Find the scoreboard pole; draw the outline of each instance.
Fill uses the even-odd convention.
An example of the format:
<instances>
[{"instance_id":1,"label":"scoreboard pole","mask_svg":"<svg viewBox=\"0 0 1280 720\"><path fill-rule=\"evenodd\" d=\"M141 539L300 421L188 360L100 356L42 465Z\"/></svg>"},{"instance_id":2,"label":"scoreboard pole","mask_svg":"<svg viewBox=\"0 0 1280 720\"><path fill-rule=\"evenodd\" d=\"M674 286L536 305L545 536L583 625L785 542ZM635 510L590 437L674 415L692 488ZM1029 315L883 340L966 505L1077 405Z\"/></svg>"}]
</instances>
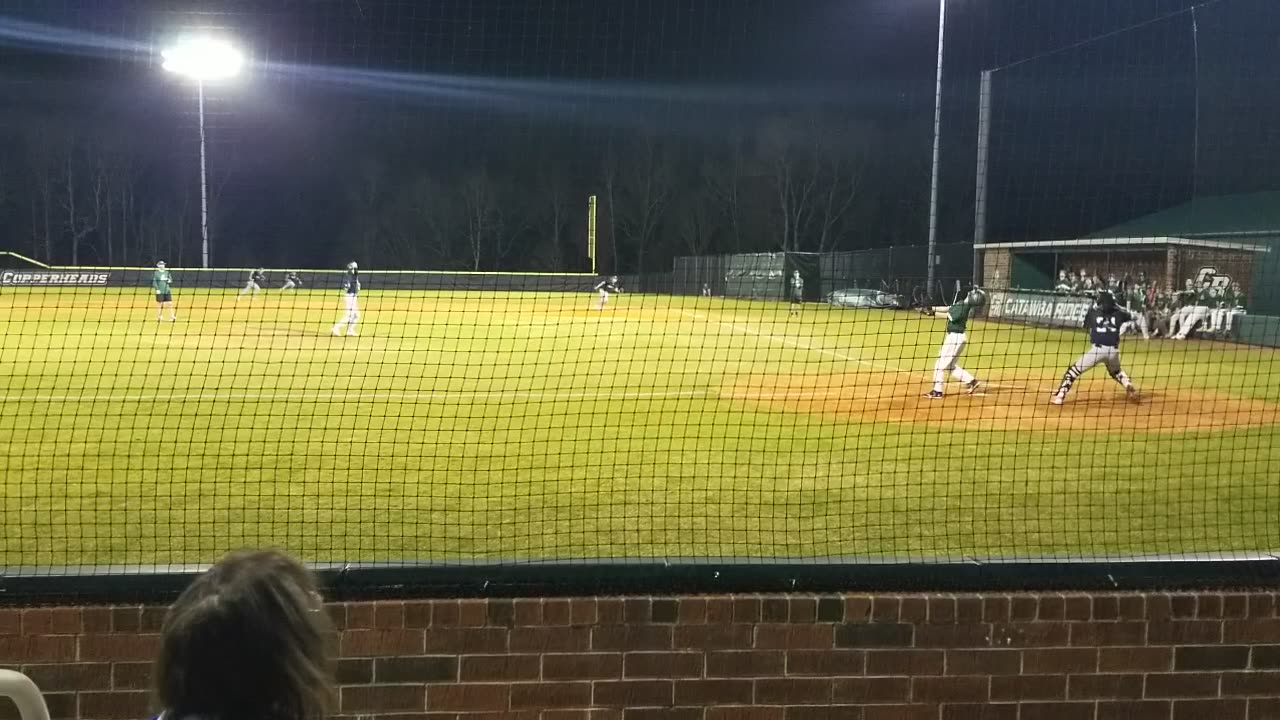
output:
<instances>
[{"instance_id":1,"label":"scoreboard pole","mask_svg":"<svg viewBox=\"0 0 1280 720\"><path fill-rule=\"evenodd\" d=\"M589 197L588 208L587 239L587 250L590 261L592 274L597 274L597 196L593 195Z\"/></svg>"}]
</instances>

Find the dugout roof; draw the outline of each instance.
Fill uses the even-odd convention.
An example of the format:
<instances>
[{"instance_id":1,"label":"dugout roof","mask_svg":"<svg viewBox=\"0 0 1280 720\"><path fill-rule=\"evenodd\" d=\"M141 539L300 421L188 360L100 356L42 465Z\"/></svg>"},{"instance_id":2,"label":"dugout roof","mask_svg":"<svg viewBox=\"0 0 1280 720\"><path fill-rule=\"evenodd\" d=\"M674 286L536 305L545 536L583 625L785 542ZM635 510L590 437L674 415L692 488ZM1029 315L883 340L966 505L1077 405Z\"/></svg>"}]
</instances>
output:
<instances>
[{"instance_id":1,"label":"dugout roof","mask_svg":"<svg viewBox=\"0 0 1280 720\"><path fill-rule=\"evenodd\" d=\"M1148 237L1136 236L1110 236L1060 240L993 243L979 244L975 246L978 250L997 249L1058 250L1131 249L1159 249L1171 246L1180 246L1209 249L1233 250L1266 253L1272 251L1269 246L1235 241L1167 236Z\"/></svg>"},{"instance_id":2,"label":"dugout roof","mask_svg":"<svg viewBox=\"0 0 1280 720\"><path fill-rule=\"evenodd\" d=\"M1187 203L1134 219L1090 234L1090 238L1157 237L1168 236L1186 238L1190 237L1217 238L1254 236L1280 238L1280 192L1259 192L1255 193L1215 196L1197 198Z\"/></svg>"}]
</instances>

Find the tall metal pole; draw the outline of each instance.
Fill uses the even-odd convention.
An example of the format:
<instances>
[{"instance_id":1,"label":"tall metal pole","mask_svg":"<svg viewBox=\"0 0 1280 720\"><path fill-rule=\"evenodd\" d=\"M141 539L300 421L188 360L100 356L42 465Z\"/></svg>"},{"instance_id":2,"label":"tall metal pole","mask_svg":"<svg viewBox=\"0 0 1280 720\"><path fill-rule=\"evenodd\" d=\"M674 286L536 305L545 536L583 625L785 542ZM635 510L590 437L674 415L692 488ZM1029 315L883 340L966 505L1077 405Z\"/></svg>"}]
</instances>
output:
<instances>
[{"instance_id":1,"label":"tall metal pole","mask_svg":"<svg viewBox=\"0 0 1280 720\"><path fill-rule=\"evenodd\" d=\"M975 211L973 281L976 286L984 283L979 246L985 243L987 234L988 169L991 131L992 70L982 72L981 78L979 102L976 175L975 186Z\"/></svg>"},{"instance_id":2,"label":"tall metal pole","mask_svg":"<svg viewBox=\"0 0 1280 720\"><path fill-rule=\"evenodd\" d=\"M939 16L937 54L935 100L934 130L932 163L928 245L928 269L927 276L929 292L932 292L937 261L936 257L940 158L940 142L943 88L943 64L945 37L946 9L946 0L939 0Z\"/></svg>"},{"instance_id":3,"label":"tall metal pole","mask_svg":"<svg viewBox=\"0 0 1280 720\"><path fill-rule=\"evenodd\" d=\"M201 177L201 217L202 239L202 267L206 269L210 268L210 252L208 214L208 195L205 124L204 96L203 81L199 81L198 86L199 109L200 151Z\"/></svg>"},{"instance_id":4,"label":"tall metal pole","mask_svg":"<svg viewBox=\"0 0 1280 720\"><path fill-rule=\"evenodd\" d=\"M1200 145L1201 105L1201 93L1200 48L1198 32L1198 20L1196 12L1197 8L1193 6L1191 10L1191 26L1193 45L1193 51L1195 95L1192 179L1191 199L1195 200L1198 194L1198 181Z\"/></svg>"}]
</instances>

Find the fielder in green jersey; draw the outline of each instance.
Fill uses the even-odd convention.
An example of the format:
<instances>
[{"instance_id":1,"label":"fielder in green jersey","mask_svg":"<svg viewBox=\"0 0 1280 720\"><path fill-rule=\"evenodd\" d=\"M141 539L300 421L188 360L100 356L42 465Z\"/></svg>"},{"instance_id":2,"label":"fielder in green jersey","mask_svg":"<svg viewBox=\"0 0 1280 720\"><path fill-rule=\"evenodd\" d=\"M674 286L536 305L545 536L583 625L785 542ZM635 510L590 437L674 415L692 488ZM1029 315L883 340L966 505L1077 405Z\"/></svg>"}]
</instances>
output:
<instances>
[{"instance_id":1,"label":"fielder in green jersey","mask_svg":"<svg viewBox=\"0 0 1280 720\"><path fill-rule=\"evenodd\" d=\"M170 321L176 321L176 311L172 297L172 277L164 262L161 261L157 263L152 282L157 304L157 321L163 321L163 317L165 305L169 306Z\"/></svg>"}]
</instances>

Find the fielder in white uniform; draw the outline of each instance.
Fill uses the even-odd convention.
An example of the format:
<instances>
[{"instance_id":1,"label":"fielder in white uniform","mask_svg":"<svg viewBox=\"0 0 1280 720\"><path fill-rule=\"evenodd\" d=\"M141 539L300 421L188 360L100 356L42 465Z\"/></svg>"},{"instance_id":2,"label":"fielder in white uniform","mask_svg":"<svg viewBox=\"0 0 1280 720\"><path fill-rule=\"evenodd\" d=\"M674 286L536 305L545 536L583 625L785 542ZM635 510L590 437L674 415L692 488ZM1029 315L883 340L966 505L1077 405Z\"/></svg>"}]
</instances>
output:
<instances>
[{"instance_id":1,"label":"fielder in white uniform","mask_svg":"<svg viewBox=\"0 0 1280 720\"><path fill-rule=\"evenodd\" d=\"M934 367L932 388L924 397L931 399L940 399L944 397L943 390L946 375L949 371L952 377L963 384L967 393L972 394L978 390L980 383L973 375L958 365L958 359L967 342L966 328L969 317L973 310L983 305L987 299L984 292L975 288L969 292L964 300L948 307L942 306L932 308L933 315L947 320L947 334Z\"/></svg>"},{"instance_id":2,"label":"fielder in white uniform","mask_svg":"<svg viewBox=\"0 0 1280 720\"><path fill-rule=\"evenodd\" d=\"M598 293L598 299L594 309L599 310L603 310L607 304L610 294L616 292L622 292L618 285L618 276L610 276L610 277L596 284L594 288Z\"/></svg>"},{"instance_id":3,"label":"fielder in white uniform","mask_svg":"<svg viewBox=\"0 0 1280 720\"><path fill-rule=\"evenodd\" d=\"M246 285L237 296L237 300L246 294L250 293L256 296L260 289L260 285L265 282L265 273L262 267L250 272Z\"/></svg>"},{"instance_id":4,"label":"fielder in white uniform","mask_svg":"<svg viewBox=\"0 0 1280 720\"><path fill-rule=\"evenodd\" d=\"M358 295L360 288L357 263L353 261L349 263L344 274L343 291L345 314L332 329L332 335L341 336L344 324L347 328L346 336L357 336L356 328L360 315L358 304Z\"/></svg>"}]
</instances>

